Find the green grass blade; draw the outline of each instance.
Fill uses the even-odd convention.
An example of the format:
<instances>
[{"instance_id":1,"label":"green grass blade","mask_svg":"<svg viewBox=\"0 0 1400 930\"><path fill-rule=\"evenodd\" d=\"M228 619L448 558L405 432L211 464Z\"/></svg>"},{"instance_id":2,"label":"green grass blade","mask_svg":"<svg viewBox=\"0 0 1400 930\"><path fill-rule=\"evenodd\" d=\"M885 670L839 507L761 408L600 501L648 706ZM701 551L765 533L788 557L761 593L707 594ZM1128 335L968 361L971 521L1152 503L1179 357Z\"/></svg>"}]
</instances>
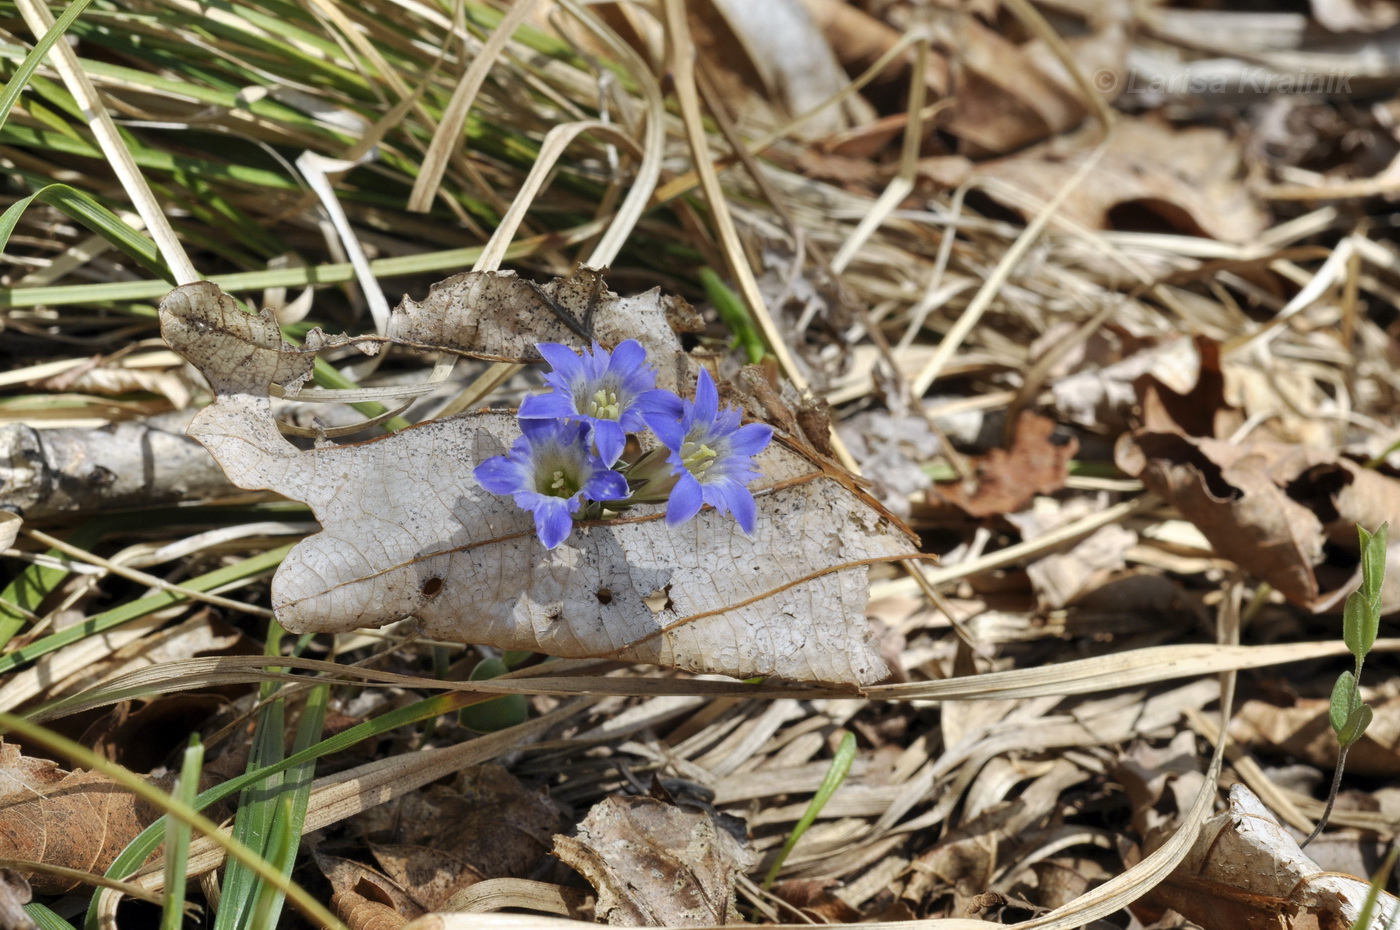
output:
<instances>
[{"instance_id":1,"label":"green grass blade","mask_svg":"<svg viewBox=\"0 0 1400 930\"><path fill-rule=\"evenodd\" d=\"M55 42L69 29L92 0L75 0L45 33L31 51L25 56L15 73L0 91L0 128L3 124L36 70Z\"/></svg>"},{"instance_id":2,"label":"green grass blade","mask_svg":"<svg viewBox=\"0 0 1400 930\"><path fill-rule=\"evenodd\" d=\"M354 726L291 755L276 765L265 769L249 772L200 793L191 806L199 810L296 766L313 764L317 759L346 750L364 740L378 737L396 729L456 711L467 704L482 700L489 696L455 692L425 699ZM162 819L152 824L127 845L108 868L106 874L110 877L130 877L158 847L164 828ZM87 915L85 926L94 930L98 927L97 915L98 897L94 896Z\"/></svg>"},{"instance_id":3,"label":"green grass blade","mask_svg":"<svg viewBox=\"0 0 1400 930\"><path fill-rule=\"evenodd\" d=\"M771 887L787 857L805 832L809 829L831 797L844 781L848 774L856 755L856 742L854 734L848 731L843 736L829 768L808 806L790 834L768 872L762 886L765 890Z\"/></svg>"},{"instance_id":4,"label":"green grass blade","mask_svg":"<svg viewBox=\"0 0 1400 930\"><path fill-rule=\"evenodd\" d=\"M45 637L0 657L0 675L4 675L50 652L100 633L186 599L183 595L172 592L161 592L127 604L105 611L52 635ZM183 582L182 586L198 591L208 591L275 568L294 544L287 544Z\"/></svg>"},{"instance_id":5,"label":"green grass blade","mask_svg":"<svg viewBox=\"0 0 1400 930\"><path fill-rule=\"evenodd\" d=\"M166 859L165 866L164 910L160 930L181 930L184 921L186 877L185 873L192 831L189 824L171 818L167 823L165 834ZM185 753L179 781L173 793L183 804L192 805L197 796L203 761L204 750L197 733L192 733Z\"/></svg>"},{"instance_id":6,"label":"green grass blade","mask_svg":"<svg viewBox=\"0 0 1400 930\"><path fill-rule=\"evenodd\" d=\"M42 904L37 903L25 904L23 909L41 930L77 930L71 924Z\"/></svg>"},{"instance_id":7,"label":"green grass blade","mask_svg":"<svg viewBox=\"0 0 1400 930\"><path fill-rule=\"evenodd\" d=\"M251 785L241 793L233 829L234 838L265 858L273 832L286 774L280 770L256 785ZM266 681L260 688L260 698L265 702L256 716L253 747L247 764L248 772L276 765L285 758L285 699L274 698L278 684ZM250 926L249 918L258 898L260 883L257 876L245 866L229 862L221 887L220 902L214 930L235 930ZM265 652L267 656L279 656L283 629L275 620L270 622Z\"/></svg>"},{"instance_id":8,"label":"green grass blade","mask_svg":"<svg viewBox=\"0 0 1400 930\"><path fill-rule=\"evenodd\" d=\"M101 236L130 257L148 271L174 284L172 274L159 254L154 242L121 220L113 213L90 196L65 184L50 184L31 195L18 201L0 215L0 253L4 250L20 217L32 202L37 200L59 210Z\"/></svg>"},{"instance_id":9,"label":"green grass blade","mask_svg":"<svg viewBox=\"0 0 1400 930\"><path fill-rule=\"evenodd\" d=\"M1 650L28 621L28 614L37 611L45 598L70 574L66 569L48 565L30 564L0 592L0 648ZM65 541L79 548L88 549L104 534L112 528L113 522L109 517L84 523L76 528ZM48 554L57 558L63 555L56 550L50 550Z\"/></svg>"}]
</instances>

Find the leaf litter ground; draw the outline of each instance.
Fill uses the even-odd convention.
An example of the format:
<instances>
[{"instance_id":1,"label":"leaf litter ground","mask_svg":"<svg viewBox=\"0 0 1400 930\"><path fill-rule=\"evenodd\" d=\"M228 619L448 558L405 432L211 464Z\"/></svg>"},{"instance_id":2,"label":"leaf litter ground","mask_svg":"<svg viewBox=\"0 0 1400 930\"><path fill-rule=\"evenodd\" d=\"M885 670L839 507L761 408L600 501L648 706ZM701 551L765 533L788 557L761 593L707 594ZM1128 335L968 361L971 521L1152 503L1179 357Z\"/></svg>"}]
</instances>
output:
<instances>
[{"instance_id":1,"label":"leaf litter ground","mask_svg":"<svg viewBox=\"0 0 1400 930\"><path fill-rule=\"evenodd\" d=\"M325 752L309 790L305 850L295 875L352 926L487 924L503 909L648 922L716 922L738 911L762 921L1027 922L1027 926L1182 926L1344 926L1356 909L1357 881L1371 873L1396 832L1394 640L1381 640L1363 683L1377 720L1353 753L1333 829L1301 855L1288 844L1317 818L1332 758L1325 694L1346 657L1330 605L1356 586L1354 525L1392 517L1394 249L1375 231L1395 147L1385 119L1393 73L1334 101L1228 83L1216 94L1133 93L1147 73L1222 68L1215 41L1226 11L1165 8L1150 30L1115 15L1075 24L1069 41L1120 111L1100 150L1097 102L1059 70L1036 17L966 12L919 23L915 7L811 3L813 17L842 27L792 43L860 70L908 33L930 41L893 58L837 125L768 148L762 169L726 173L738 252L683 199L642 225L606 279L625 299L599 302L602 284L570 275L588 225L619 150L589 139L565 159L550 211L533 216L516 283L485 275L426 285L480 257L458 254L413 269L408 302L373 336L318 344L299 319L358 334L354 292L276 290L350 277L291 217L311 204L280 169L261 166L262 190L228 179L232 146L206 147L199 192L163 172L151 129L131 129L143 169L160 179L202 267L262 275L225 283L279 313L265 340L224 371L201 435L244 448L221 459L238 486L277 488L306 507L236 493L211 470L167 472L145 443L179 439L186 423L148 420L206 397L204 384L156 341L150 309L168 286L98 289L131 277L127 264L51 214L27 213L9 247L25 264L6 283L12 463L5 489L24 510L0 708L23 711L155 779L194 729L211 745L211 785L246 768L254 683L284 681L293 719L310 675L338 682L323 736L368 735ZM519 400L533 341L576 342L583 325L714 364L741 404L791 437L768 463L777 482L825 488L877 537L858 546L817 516L803 538L859 548L815 564L775 510L751 557L776 575L757 594L819 572L836 586L753 611L776 648L822 597L836 597L843 623L815 633L824 649L777 666L726 627L728 656L699 640L657 651L555 648L559 640L476 637L453 622L479 596L393 574L330 610L268 578L339 532L362 549L370 531L326 516L375 508L306 465L378 456L371 471L437 495L454 484L402 450L452 419L368 441L360 411L295 403L315 349L343 368L408 420ZM397 208L454 84L423 72L423 110L379 125L386 160L344 191L350 217L386 278L415 252L481 245L493 189L516 190L559 110L595 112L600 82L537 33L531 54L513 44L477 102L504 134L468 126L482 156L442 162L442 212L429 223ZM7 795L4 858L97 872L150 816L95 770L67 774L23 741L6 744ZM674 298L608 318L660 275L664 293L690 294L696 254L731 272L736 288L768 309L748 322L790 346L786 375L834 403L835 446L819 411L771 369L740 371L713 316L696 319ZM369 3L363 33L338 13L294 27L327 61L387 59L386 86L423 67L415 41L452 53L431 11ZM606 617L599 590L644 623L748 600L725 585L588 578L551 599ZM713 35L746 26L695 19L706 103L753 139L782 122L785 101L744 81ZM196 99L282 145L346 156L351 135L260 98L244 104L209 91ZM116 45L125 70L85 57L105 92L137 112L189 106L122 40L94 26L81 40ZM757 885L825 775L845 729L860 737L853 769L767 891ZM14 112L3 150L17 178L52 155L52 107ZM317 636L277 662L260 656L268 611L304 601ZM485 653L460 640L578 657L469 681ZM926 64L931 102L957 88L937 136L891 92ZM493 287L520 288L521 325L486 333L470 315ZM924 571L938 598L888 558L908 551L887 514L900 514L942 564ZM870 687L740 683L662 671L632 661ZM1318 50L1277 32L1251 54L1282 74ZM1353 42L1382 27L1348 5L1318 5L1317 20ZM617 845L646 852L674 895L631 883ZM267 39L233 31L231 67L246 85ZM75 914L74 879L46 875L29 883L54 908ZM328 108L369 126L382 116L349 82ZM68 150L64 177L97 186L102 162ZM188 871L208 875L223 851L196 837ZM263 271L280 251L321 267L301 276ZM432 526L395 543L443 542L461 527ZM386 344L437 350L432 380L409 353ZM851 448L868 486L829 464ZM1220 744L1221 688L1239 698ZM488 735L466 728L515 700ZM149 27L184 40L189 24L168 18ZM668 200L698 181L663 173ZM236 428L207 429L235 397ZM151 866L132 882L158 890L163 873ZM916 128L922 146L898 150L901 127ZM1372 140L1364 154L1336 142L1358 132ZM1263 872L1290 875L1283 888L1251 884ZM141 498L197 507L129 510ZM539 73L523 65L535 53L560 56ZM685 137L669 125L654 158ZM563 275L577 290L562 296L544 283ZM1040 236L1023 232L1060 200ZM379 570L357 564L331 586ZM656 550L642 530L626 551ZM423 617L423 597L453 608ZM723 604L687 603L714 588ZM393 623L415 609L427 625Z\"/></svg>"}]
</instances>

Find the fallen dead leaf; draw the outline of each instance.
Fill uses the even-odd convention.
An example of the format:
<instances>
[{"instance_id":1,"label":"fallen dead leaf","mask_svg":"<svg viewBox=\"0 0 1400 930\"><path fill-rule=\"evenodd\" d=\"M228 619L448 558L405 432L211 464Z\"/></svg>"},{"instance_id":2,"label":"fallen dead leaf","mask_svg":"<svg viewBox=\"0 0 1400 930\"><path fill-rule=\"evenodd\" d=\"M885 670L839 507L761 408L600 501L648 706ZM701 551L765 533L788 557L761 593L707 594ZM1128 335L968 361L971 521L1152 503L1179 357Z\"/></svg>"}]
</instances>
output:
<instances>
[{"instance_id":1,"label":"fallen dead leaf","mask_svg":"<svg viewBox=\"0 0 1400 930\"><path fill-rule=\"evenodd\" d=\"M1061 206L1058 215L1090 229L1150 229L1208 236L1230 242L1246 242L1264 228L1265 214L1239 179L1239 141L1215 128L1172 128L1154 119L1119 117L1104 155L1090 178L1078 186ZM1095 140L1076 142L1074 137L1063 137L1021 153L978 165L973 177L990 182L986 194L1028 220L1075 175L1094 149Z\"/></svg>"},{"instance_id":2,"label":"fallen dead leaf","mask_svg":"<svg viewBox=\"0 0 1400 930\"><path fill-rule=\"evenodd\" d=\"M270 489L310 505L324 529L293 548L271 583L277 618L291 631L337 632L418 617L429 636L570 657L607 657L739 677L766 675L805 681L866 685L889 674L861 614L868 595L867 564L912 557L917 547L907 528L859 489L848 474L777 440L759 458L764 477L757 491L758 521L753 538L709 508L679 531L666 527L661 505L639 505L627 519L578 524L569 541L550 552L536 540L530 514L477 485L472 466L507 449L520 432L510 413L480 412L434 421L369 441L302 451L282 437L271 414L269 383L297 386L310 377L315 353L283 344L275 319L245 314L211 283L177 288L160 305L165 339L203 371L218 395L189 427L240 487ZM583 342L562 320L566 315L610 342L633 335L647 346L664 385L678 385L690 366L667 319L672 302L653 293L623 300L608 292L594 274L541 287L508 275L464 275L438 286L422 304L406 303L388 326L392 337L412 345L467 346L488 359L530 359L535 341ZM331 342L308 337L307 347Z\"/></svg>"},{"instance_id":3,"label":"fallen dead leaf","mask_svg":"<svg viewBox=\"0 0 1400 930\"><path fill-rule=\"evenodd\" d=\"M437 910L461 890L484 879L528 876L551 848L551 838L558 827L559 813L545 792L528 790L503 767L485 764L459 773L451 785L433 785L367 812L359 822L369 835L369 848L385 873L427 910Z\"/></svg>"},{"instance_id":4,"label":"fallen dead leaf","mask_svg":"<svg viewBox=\"0 0 1400 930\"><path fill-rule=\"evenodd\" d=\"M25 757L16 745L0 742L0 858L42 862L87 872L102 873L137 834L161 815L159 809L136 798L96 771L64 771L53 762ZM78 887L75 881L40 873L28 877L36 893L60 894Z\"/></svg>"},{"instance_id":5,"label":"fallen dead leaf","mask_svg":"<svg viewBox=\"0 0 1400 930\"><path fill-rule=\"evenodd\" d=\"M1309 859L1263 804L1242 783L1231 787L1229 809L1206 823L1180 866L1148 895L1150 902L1172 909L1206 927L1228 927L1237 930L1299 930L1317 928L1342 930L1354 924L1370 887L1365 879L1325 872ZM1400 917L1400 901L1383 891L1372 915L1373 926L1380 927Z\"/></svg>"},{"instance_id":6,"label":"fallen dead leaf","mask_svg":"<svg viewBox=\"0 0 1400 930\"><path fill-rule=\"evenodd\" d=\"M1023 411L1017 421L1011 449L995 449L971 461L975 476L968 482L937 484L928 492L931 503L943 502L955 505L974 517L1003 515L1024 509L1037 494L1050 494L1062 489L1068 474L1068 463L1078 451L1078 441L1072 436L1057 435L1055 421L1029 411Z\"/></svg>"},{"instance_id":7,"label":"fallen dead leaf","mask_svg":"<svg viewBox=\"0 0 1400 930\"><path fill-rule=\"evenodd\" d=\"M1293 603L1317 611L1338 610L1341 599L1359 583L1357 523L1374 529L1384 520L1400 526L1400 482L1328 451L1262 441L1236 445L1212 439L1187 437L1178 433L1141 431L1121 436L1114 452L1118 466L1178 508L1208 539L1217 553L1274 587ZM1400 547L1391 546L1382 603L1386 613L1400 606Z\"/></svg>"},{"instance_id":8,"label":"fallen dead leaf","mask_svg":"<svg viewBox=\"0 0 1400 930\"><path fill-rule=\"evenodd\" d=\"M611 796L596 804L578 827L577 836L555 836L554 854L585 877L598 893L596 913L613 926L705 926L729 923L740 919L735 904L735 883L738 875L754 867L758 857L705 811L688 809L650 797Z\"/></svg>"},{"instance_id":9,"label":"fallen dead leaf","mask_svg":"<svg viewBox=\"0 0 1400 930\"><path fill-rule=\"evenodd\" d=\"M1331 769L1337 761L1338 744L1329 722L1329 701L1325 699L1300 699L1293 707L1282 707L1260 700L1248 700L1238 710L1229 727L1230 737L1244 745L1261 746L1304 759L1322 768ZM1400 697L1368 702L1373 709L1373 719L1360 741L1352 746L1347 755L1346 771L1360 775L1393 776L1400 772Z\"/></svg>"}]
</instances>

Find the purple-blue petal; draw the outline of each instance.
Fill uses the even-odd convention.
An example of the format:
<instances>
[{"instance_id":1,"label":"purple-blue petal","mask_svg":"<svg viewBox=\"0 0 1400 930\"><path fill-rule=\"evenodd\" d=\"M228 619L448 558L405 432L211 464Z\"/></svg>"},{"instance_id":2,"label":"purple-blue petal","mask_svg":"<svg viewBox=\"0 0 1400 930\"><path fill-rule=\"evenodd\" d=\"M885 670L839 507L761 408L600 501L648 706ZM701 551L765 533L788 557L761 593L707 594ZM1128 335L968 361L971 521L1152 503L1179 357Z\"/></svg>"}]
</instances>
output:
<instances>
[{"instance_id":1,"label":"purple-blue petal","mask_svg":"<svg viewBox=\"0 0 1400 930\"><path fill-rule=\"evenodd\" d=\"M488 458L475 467L473 473L479 485L491 493L503 495L512 494L522 489L526 483L526 469L520 464L512 461L505 455Z\"/></svg>"},{"instance_id":2,"label":"purple-blue petal","mask_svg":"<svg viewBox=\"0 0 1400 930\"><path fill-rule=\"evenodd\" d=\"M543 359L558 373L567 381L572 381L583 371L583 363L577 353L570 347L556 343L540 343L535 346Z\"/></svg>"},{"instance_id":3,"label":"purple-blue petal","mask_svg":"<svg viewBox=\"0 0 1400 930\"><path fill-rule=\"evenodd\" d=\"M673 392L663 389L646 390L634 398L630 409L638 411L641 415L663 417L679 422L684 412L684 402Z\"/></svg>"},{"instance_id":4,"label":"purple-blue petal","mask_svg":"<svg viewBox=\"0 0 1400 930\"><path fill-rule=\"evenodd\" d=\"M557 390L546 393L531 395L524 398L518 412L518 416L523 419L561 419L578 415L572 397Z\"/></svg>"},{"instance_id":5,"label":"purple-blue petal","mask_svg":"<svg viewBox=\"0 0 1400 930\"><path fill-rule=\"evenodd\" d=\"M537 533L543 545L548 549L554 549L567 538L573 525L567 502L562 499L541 495L533 510Z\"/></svg>"},{"instance_id":6,"label":"purple-blue petal","mask_svg":"<svg viewBox=\"0 0 1400 930\"><path fill-rule=\"evenodd\" d=\"M582 489L584 496L591 500L598 501L618 501L626 499L631 494L626 479L620 472L613 470L601 470L594 473L584 485Z\"/></svg>"},{"instance_id":7,"label":"purple-blue petal","mask_svg":"<svg viewBox=\"0 0 1400 930\"><path fill-rule=\"evenodd\" d=\"M593 419L592 424L593 436L602 465L611 467L621 455L626 442L626 437L620 424L615 421L609 420Z\"/></svg>"},{"instance_id":8,"label":"purple-blue petal","mask_svg":"<svg viewBox=\"0 0 1400 930\"><path fill-rule=\"evenodd\" d=\"M683 471L668 500L666 519L668 526L676 526L694 517L704 503L702 490L698 481L687 471Z\"/></svg>"},{"instance_id":9,"label":"purple-blue petal","mask_svg":"<svg viewBox=\"0 0 1400 930\"><path fill-rule=\"evenodd\" d=\"M646 423L664 446L674 452L678 452L685 441L686 433L683 422L677 420L666 414L646 413L644 417Z\"/></svg>"},{"instance_id":10,"label":"purple-blue petal","mask_svg":"<svg viewBox=\"0 0 1400 930\"><path fill-rule=\"evenodd\" d=\"M729 446L732 454L743 456L755 456L769 444L774 430L768 424L752 423L740 427L729 437Z\"/></svg>"},{"instance_id":11,"label":"purple-blue petal","mask_svg":"<svg viewBox=\"0 0 1400 930\"><path fill-rule=\"evenodd\" d=\"M637 340L629 339L622 342L612 351L607 370L617 374L625 375L637 370L646 362L646 353L644 348Z\"/></svg>"},{"instance_id":12,"label":"purple-blue petal","mask_svg":"<svg viewBox=\"0 0 1400 930\"><path fill-rule=\"evenodd\" d=\"M752 535L756 519L756 504L752 494L742 483L726 478L704 487L706 501L722 511L728 512L734 517L746 534Z\"/></svg>"},{"instance_id":13,"label":"purple-blue petal","mask_svg":"<svg viewBox=\"0 0 1400 930\"><path fill-rule=\"evenodd\" d=\"M693 413L694 423L709 424L713 422L718 411L718 395L715 383L707 368L701 367L698 378Z\"/></svg>"}]
</instances>

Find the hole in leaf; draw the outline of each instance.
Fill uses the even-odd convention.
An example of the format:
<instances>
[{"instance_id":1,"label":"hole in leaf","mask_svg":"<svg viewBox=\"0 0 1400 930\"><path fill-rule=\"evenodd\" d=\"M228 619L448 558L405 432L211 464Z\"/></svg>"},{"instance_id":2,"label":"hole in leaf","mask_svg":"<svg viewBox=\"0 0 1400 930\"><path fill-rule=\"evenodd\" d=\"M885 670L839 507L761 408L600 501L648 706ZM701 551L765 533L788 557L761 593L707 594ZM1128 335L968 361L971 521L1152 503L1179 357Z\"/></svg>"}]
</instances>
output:
<instances>
[{"instance_id":1,"label":"hole in leaf","mask_svg":"<svg viewBox=\"0 0 1400 930\"><path fill-rule=\"evenodd\" d=\"M610 589L603 587L597 590L595 595L599 603L603 605L607 605L611 603L613 599L613 595Z\"/></svg>"},{"instance_id":2,"label":"hole in leaf","mask_svg":"<svg viewBox=\"0 0 1400 930\"><path fill-rule=\"evenodd\" d=\"M423 597L431 599L440 593L444 586L443 578L437 577L433 577L424 582L420 590Z\"/></svg>"},{"instance_id":3,"label":"hole in leaf","mask_svg":"<svg viewBox=\"0 0 1400 930\"><path fill-rule=\"evenodd\" d=\"M644 602L652 612L658 614L675 607L670 597L671 586L669 584L662 588L656 589L643 598Z\"/></svg>"}]
</instances>

